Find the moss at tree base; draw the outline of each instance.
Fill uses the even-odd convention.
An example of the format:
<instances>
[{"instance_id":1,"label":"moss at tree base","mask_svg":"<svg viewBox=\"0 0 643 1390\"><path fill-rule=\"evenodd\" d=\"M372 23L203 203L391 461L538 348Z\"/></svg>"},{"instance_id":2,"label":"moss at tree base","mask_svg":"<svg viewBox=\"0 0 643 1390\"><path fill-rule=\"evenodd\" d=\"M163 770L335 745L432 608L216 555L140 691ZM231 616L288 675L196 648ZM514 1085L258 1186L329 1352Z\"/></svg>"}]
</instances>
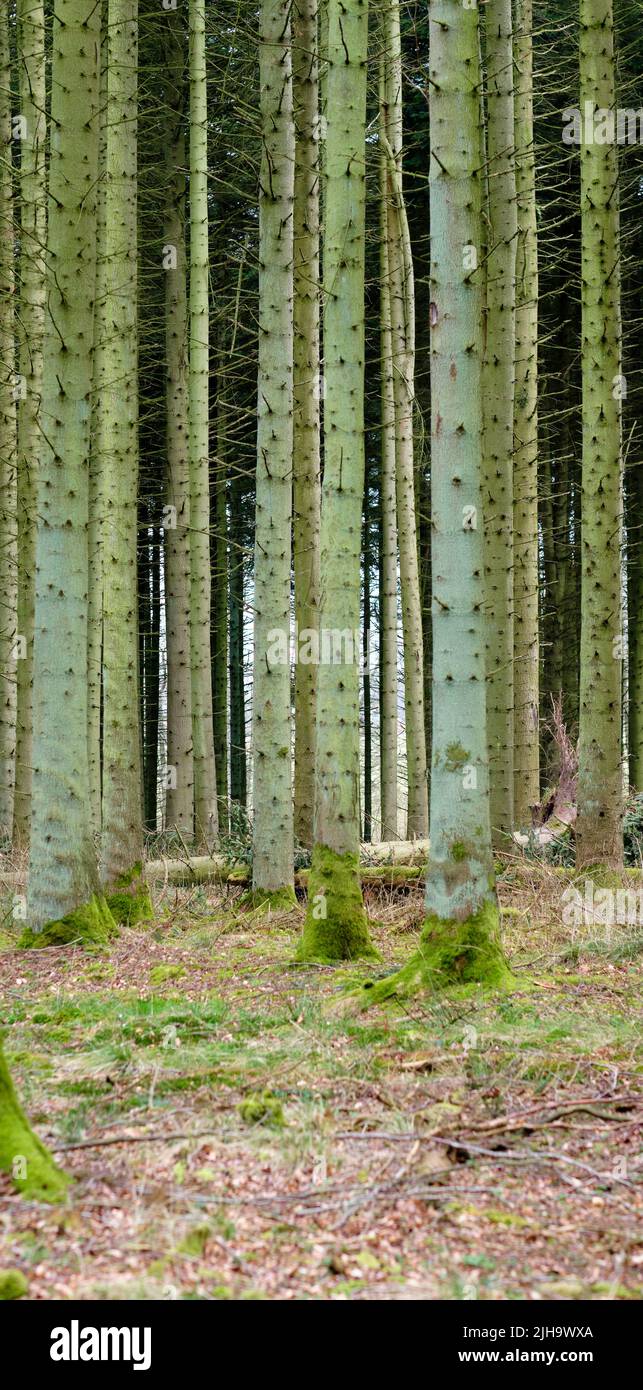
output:
<instances>
[{"instance_id":1,"label":"moss at tree base","mask_svg":"<svg viewBox=\"0 0 643 1390\"><path fill-rule=\"evenodd\" d=\"M0 1044L0 1170L8 1173L17 1189L26 1197L51 1202L61 1201L65 1196L69 1179L56 1165L46 1149L34 1133L19 1103Z\"/></svg>"},{"instance_id":2,"label":"moss at tree base","mask_svg":"<svg viewBox=\"0 0 643 1390\"><path fill-rule=\"evenodd\" d=\"M327 964L342 960L379 957L370 940L367 918L363 903L358 855L349 853L341 855L322 845L316 845L313 850L312 861L308 879L308 905L302 938L296 956L296 961Z\"/></svg>"},{"instance_id":3,"label":"moss at tree base","mask_svg":"<svg viewBox=\"0 0 643 1390\"><path fill-rule=\"evenodd\" d=\"M27 1294L28 1290L28 1285L26 1277L20 1270L14 1269L4 1271L0 1271L0 1301L5 1301L16 1300Z\"/></svg>"},{"instance_id":4,"label":"moss at tree base","mask_svg":"<svg viewBox=\"0 0 643 1390\"><path fill-rule=\"evenodd\" d=\"M153 906L148 886L143 876L143 865L138 861L128 873L120 875L113 888L105 894L106 901L115 923L119 925L133 926L144 921L152 921L154 914Z\"/></svg>"},{"instance_id":5,"label":"moss at tree base","mask_svg":"<svg viewBox=\"0 0 643 1390\"><path fill-rule=\"evenodd\" d=\"M105 945L119 932L106 900L102 895L94 895L89 901L64 917L45 924L41 930L25 929L18 943L22 948L36 948L66 945L76 941L83 945Z\"/></svg>"},{"instance_id":6,"label":"moss at tree base","mask_svg":"<svg viewBox=\"0 0 643 1390\"><path fill-rule=\"evenodd\" d=\"M392 999L403 999L421 991L431 992L455 986L478 985L494 990L510 990L518 983L508 967L501 948L499 910L494 902L486 902L477 913L463 922L447 921L431 916L425 919L418 949L400 970L378 982L368 982L355 993L358 1007L366 1007Z\"/></svg>"},{"instance_id":7,"label":"moss at tree base","mask_svg":"<svg viewBox=\"0 0 643 1390\"><path fill-rule=\"evenodd\" d=\"M273 891L253 888L244 893L240 900L240 906L248 909L263 910L267 912L282 913L291 911L297 903L294 887L286 886Z\"/></svg>"}]
</instances>

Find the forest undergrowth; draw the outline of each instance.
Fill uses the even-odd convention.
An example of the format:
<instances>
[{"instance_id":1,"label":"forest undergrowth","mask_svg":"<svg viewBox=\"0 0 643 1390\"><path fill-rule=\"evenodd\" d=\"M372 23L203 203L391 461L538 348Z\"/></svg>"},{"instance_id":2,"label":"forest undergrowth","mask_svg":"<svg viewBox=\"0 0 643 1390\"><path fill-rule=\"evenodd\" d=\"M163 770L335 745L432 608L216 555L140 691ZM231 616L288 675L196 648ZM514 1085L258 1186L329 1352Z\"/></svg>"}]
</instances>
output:
<instances>
[{"instance_id":1,"label":"forest undergrowth","mask_svg":"<svg viewBox=\"0 0 643 1390\"><path fill-rule=\"evenodd\" d=\"M50 1299L637 1299L643 1297L642 1037L643 931L640 926L569 926L561 909L562 870L507 861L499 881L505 949L519 986L508 995L448 991L356 1015L344 1008L346 984L385 974L405 960L424 915L421 884L365 886L370 929L383 961L336 968L293 964L304 904L284 913L248 911L237 888L162 889L156 893L153 926L122 931L109 950L16 950L17 932L3 925L2 954L4 1047L16 1086L36 1130L74 1181L66 1205L51 1207L23 1200L0 1175L0 1271L20 1270L28 1297Z\"/></svg>"}]
</instances>

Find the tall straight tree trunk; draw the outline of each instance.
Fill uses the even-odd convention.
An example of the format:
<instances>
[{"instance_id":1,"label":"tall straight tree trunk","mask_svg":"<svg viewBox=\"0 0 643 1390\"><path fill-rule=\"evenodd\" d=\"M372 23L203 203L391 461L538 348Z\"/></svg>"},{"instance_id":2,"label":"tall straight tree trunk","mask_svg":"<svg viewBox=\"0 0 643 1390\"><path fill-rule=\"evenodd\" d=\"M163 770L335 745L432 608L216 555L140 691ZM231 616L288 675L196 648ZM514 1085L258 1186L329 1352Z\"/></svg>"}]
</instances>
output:
<instances>
[{"instance_id":1,"label":"tall straight tree trunk","mask_svg":"<svg viewBox=\"0 0 643 1390\"><path fill-rule=\"evenodd\" d=\"M293 12L293 102L295 129L294 239L294 408L293 433L293 546L295 614L296 629L299 634L318 632L319 608L320 457L319 219L319 106L317 0L297 0ZM295 731L294 830L297 840L310 848L313 842L314 774L317 667L315 662L295 661Z\"/></svg>"},{"instance_id":2,"label":"tall straight tree trunk","mask_svg":"<svg viewBox=\"0 0 643 1390\"><path fill-rule=\"evenodd\" d=\"M0 18L0 835L10 836L12 831L15 769L17 647L17 457L14 292L14 218L12 176L11 68L10 63L9 14L6 8Z\"/></svg>"},{"instance_id":3,"label":"tall straight tree trunk","mask_svg":"<svg viewBox=\"0 0 643 1390\"><path fill-rule=\"evenodd\" d=\"M380 764L381 838L385 841L397 838L398 832L397 789L397 732L398 728L397 689L397 526L396 499L396 427L391 318L391 289L389 264L388 159L383 140L380 161L380 388L381 392L380 503L381 522L380 557ZM380 60L380 127L386 138L386 67L384 54Z\"/></svg>"},{"instance_id":4,"label":"tall straight tree trunk","mask_svg":"<svg viewBox=\"0 0 643 1390\"><path fill-rule=\"evenodd\" d=\"M26 138L21 145L20 190L21 265L20 270L20 376L23 389L18 407L18 602L17 625L24 642L17 668L16 758L13 835L15 845L28 843L31 802L32 754L33 647L35 568L37 463L41 442L38 414L42 392L42 359L45 318L45 274L46 204L45 25L43 0L19 0L18 14L20 55L19 74L20 110L26 122Z\"/></svg>"},{"instance_id":5,"label":"tall straight tree trunk","mask_svg":"<svg viewBox=\"0 0 643 1390\"><path fill-rule=\"evenodd\" d=\"M153 831L157 830L158 765L160 710L159 689L160 665L160 630L161 602L160 587L161 547L157 526L150 525L146 530L146 541L147 563L145 567L148 579L144 597L145 625L143 635L143 676L145 715L144 764L144 818L146 829Z\"/></svg>"},{"instance_id":6,"label":"tall straight tree trunk","mask_svg":"<svg viewBox=\"0 0 643 1390\"><path fill-rule=\"evenodd\" d=\"M499 947L499 913L493 877L485 709L485 632L483 564L481 371L484 341L482 271L471 271L470 247L480 252L482 237L478 16L456 0L430 0L430 121L431 309L433 665L433 739L430 852L426 886L426 917L419 950L398 973L363 991L362 1003L459 982L478 981L501 987L512 982Z\"/></svg>"},{"instance_id":7,"label":"tall straight tree trunk","mask_svg":"<svg viewBox=\"0 0 643 1390\"><path fill-rule=\"evenodd\" d=\"M362 668L364 758L364 769L363 838L366 843L372 840L373 817L372 812L372 698L370 656L371 626L371 512L368 482L365 483L364 498L363 591Z\"/></svg>"},{"instance_id":8,"label":"tall straight tree trunk","mask_svg":"<svg viewBox=\"0 0 643 1390\"><path fill-rule=\"evenodd\" d=\"M308 889L308 908L299 957L308 960L333 960L373 954L362 899L359 871L360 728L359 723L360 549L364 478L364 335L365 195L365 134L368 7L364 0L328 0L327 120L324 177L325 240L324 273L325 450L321 524L320 643L316 748L315 840Z\"/></svg>"},{"instance_id":9,"label":"tall straight tree trunk","mask_svg":"<svg viewBox=\"0 0 643 1390\"><path fill-rule=\"evenodd\" d=\"M582 320L582 574L577 866L599 863L619 867L623 857L623 804L621 758L621 544L622 506L621 407L620 401L621 353L618 180L617 144L588 141L584 133L581 145ZM580 0L580 110L586 113L586 104L614 112L615 80L612 0Z\"/></svg>"},{"instance_id":10,"label":"tall straight tree trunk","mask_svg":"<svg viewBox=\"0 0 643 1390\"><path fill-rule=\"evenodd\" d=\"M227 510L227 446L228 410L227 406L224 345L221 341L217 375L216 433L216 452L211 481L211 501L213 520L211 543L211 648L213 715L213 728L218 796L218 814L220 831L227 827L229 818L228 789L227 713L228 709L228 537Z\"/></svg>"},{"instance_id":11,"label":"tall straight tree trunk","mask_svg":"<svg viewBox=\"0 0 643 1390\"><path fill-rule=\"evenodd\" d=\"M194 771L192 701L190 509L190 475L188 449L188 317L185 238L186 160L184 121L185 39L180 12L168 13L163 57L167 74L165 98L166 140L166 197L164 227L166 402L167 481L165 519L165 586L168 676L167 680L166 799L165 823L168 831L177 830L183 838L192 839L194 824Z\"/></svg>"},{"instance_id":12,"label":"tall straight tree trunk","mask_svg":"<svg viewBox=\"0 0 643 1390\"><path fill-rule=\"evenodd\" d=\"M88 752L87 635L89 434L96 264L100 11L93 0L59 0L54 19L52 43L52 128L47 251L47 313L44 352L42 419L43 437L39 479L34 662L33 797L27 909L32 932L22 939L31 944L82 938L105 939L114 922L99 889L96 855L91 833Z\"/></svg>"},{"instance_id":13,"label":"tall straight tree trunk","mask_svg":"<svg viewBox=\"0 0 643 1390\"><path fill-rule=\"evenodd\" d=\"M289 0L262 0L260 22L260 70L262 141L260 184L258 417L257 430L253 732L253 891L274 901L276 895L294 901L290 683L290 604L293 418L293 253L294 143Z\"/></svg>"},{"instance_id":14,"label":"tall straight tree trunk","mask_svg":"<svg viewBox=\"0 0 643 1390\"><path fill-rule=\"evenodd\" d=\"M194 814L197 839L210 845L219 833L214 745L210 643L211 599L210 553L209 420L209 331L208 160L205 19L205 0L189 0L190 169L190 292L189 425L191 604L192 725L194 768Z\"/></svg>"},{"instance_id":15,"label":"tall straight tree trunk","mask_svg":"<svg viewBox=\"0 0 643 1390\"><path fill-rule=\"evenodd\" d=\"M402 71L399 0L388 0L385 16L385 147L388 158L388 254L390 285L392 360L395 407L396 463L396 488L403 636L407 772L408 791L407 838L426 837L428 830L428 808L424 704L423 645L415 499L414 428L415 388L415 297L413 265L402 183L403 120L402 115Z\"/></svg>"},{"instance_id":16,"label":"tall straight tree trunk","mask_svg":"<svg viewBox=\"0 0 643 1390\"><path fill-rule=\"evenodd\" d=\"M484 428L484 490L487 598L487 696L492 832L499 844L513 828L514 749L513 544L513 466L516 244L517 232L516 186L514 162L514 110L511 0L490 0L485 7L486 31L487 105L488 231L486 345L483 378Z\"/></svg>"},{"instance_id":17,"label":"tall straight tree trunk","mask_svg":"<svg viewBox=\"0 0 643 1390\"><path fill-rule=\"evenodd\" d=\"M245 808L247 801L246 715L245 704L244 657L244 597L243 532L241 512L242 489L239 476L232 478L230 490L230 548L228 560L230 624L229 647L230 723L230 796L231 806L238 805Z\"/></svg>"},{"instance_id":18,"label":"tall straight tree trunk","mask_svg":"<svg viewBox=\"0 0 643 1390\"><path fill-rule=\"evenodd\" d=\"M103 651L103 548L105 537L105 456L109 441L103 440L110 357L109 352L107 234L106 212L108 115L107 85L108 77L108 40L106 0L102 0L101 12L104 17L101 27L99 163L99 179L97 193L97 237L92 414L90 433L88 557L89 576L88 595L88 754L92 829L95 835L100 835L102 816Z\"/></svg>"},{"instance_id":19,"label":"tall straight tree trunk","mask_svg":"<svg viewBox=\"0 0 643 1390\"><path fill-rule=\"evenodd\" d=\"M141 743L138 683L138 587L137 583L138 495L138 360L137 231L138 0L109 0L107 9L106 144L104 203L104 302L102 320L106 341L99 345L102 365L97 444L102 472L103 676L102 875L108 902L116 919L132 922L152 913L149 895L142 873L143 848Z\"/></svg>"},{"instance_id":20,"label":"tall straight tree trunk","mask_svg":"<svg viewBox=\"0 0 643 1390\"><path fill-rule=\"evenodd\" d=\"M532 819L531 811L540 801L539 735L539 639L538 616L539 570L538 541L538 270L533 109L532 0L517 0L514 47L516 81L515 100L516 195L519 230L516 255L516 322L514 425L514 672L514 819L516 826L530 826Z\"/></svg>"},{"instance_id":21,"label":"tall straight tree trunk","mask_svg":"<svg viewBox=\"0 0 643 1390\"><path fill-rule=\"evenodd\" d=\"M643 792L643 468L639 465L631 470L630 478L628 514L628 588L629 622L628 628L629 650L629 783L639 793Z\"/></svg>"}]
</instances>

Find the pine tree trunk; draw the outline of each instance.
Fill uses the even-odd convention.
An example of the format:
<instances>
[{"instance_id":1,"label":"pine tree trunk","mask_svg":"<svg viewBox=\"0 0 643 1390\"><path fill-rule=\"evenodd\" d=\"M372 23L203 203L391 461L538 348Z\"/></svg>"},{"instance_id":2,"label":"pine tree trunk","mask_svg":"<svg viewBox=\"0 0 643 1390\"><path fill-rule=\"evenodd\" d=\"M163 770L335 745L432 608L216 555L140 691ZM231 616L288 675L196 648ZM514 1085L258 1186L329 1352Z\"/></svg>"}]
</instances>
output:
<instances>
[{"instance_id":1,"label":"pine tree trunk","mask_svg":"<svg viewBox=\"0 0 643 1390\"><path fill-rule=\"evenodd\" d=\"M234 476L230 490L230 550L228 567L229 579L230 632L229 643L230 725L230 794L231 808L236 804L245 808L247 801L246 715L245 706L244 657L244 603L243 532L241 510L242 492L239 476Z\"/></svg>"},{"instance_id":2,"label":"pine tree trunk","mask_svg":"<svg viewBox=\"0 0 643 1390\"><path fill-rule=\"evenodd\" d=\"M407 813L407 838L425 838L428 832L428 808L424 706L423 645L415 499L414 428L415 387L415 295L413 267L402 183L402 148L403 140L400 17L398 0L389 0L385 13L385 147L388 158L388 256L390 283L392 360L395 407L396 465L396 489L403 637L408 804Z\"/></svg>"},{"instance_id":3,"label":"pine tree trunk","mask_svg":"<svg viewBox=\"0 0 643 1390\"><path fill-rule=\"evenodd\" d=\"M295 126L294 245L294 409L293 434L293 548L296 633L300 635L318 631L319 609L320 446L319 219L319 109L317 0L297 0L293 13L293 102ZM295 727L294 832L298 842L311 848L313 840L314 778L317 667L314 662L295 661Z\"/></svg>"},{"instance_id":4,"label":"pine tree trunk","mask_svg":"<svg viewBox=\"0 0 643 1390\"><path fill-rule=\"evenodd\" d=\"M621 352L617 144L588 142L584 134L581 151L582 310L582 571L580 709L577 841L577 866L599 863L619 867L623 857L623 804L621 758L621 543L622 509L621 413L620 396ZM612 0L580 0L580 110L585 113L585 104L614 111L615 83Z\"/></svg>"},{"instance_id":5,"label":"pine tree trunk","mask_svg":"<svg viewBox=\"0 0 643 1390\"><path fill-rule=\"evenodd\" d=\"M212 677L210 651L211 594L210 561L209 416L209 280L207 104L206 79L205 0L189 0L190 45L189 52L190 118L190 298L189 423L191 602L190 628L192 681L192 724L194 771L194 813L197 842L211 845L218 835L218 818L212 700Z\"/></svg>"},{"instance_id":6,"label":"pine tree trunk","mask_svg":"<svg viewBox=\"0 0 643 1390\"><path fill-rule=\"evenodd\" d=\"M160 584L161 544L157 526L148 526L146 539L147 563L150 583L145 592L146 621L144 630L143 679L145 714L145 735L143 747L144 763L144 818L146 828L151 831L157 830L158 762L160 711L159 688L160 664L160 629L161 607Z\"/></svg>"},{"instance_id":7,"label":"pine tree trunk","mask_svg":"<svg viewBox=\"0 0 643 1390\"><path fill-rule=\"evenodd\" d=\"M483 376L484 444L484 482L487 637L487 696L492 832L499 844L513 827L514 749L513 540L513 465L516 243L517 233L516 187L514 163L514 109L511 0L489 0L486 11L488 222L486 349Z\"/></svg>"},{"instance_id":8,"label":"pine tree trunk","mask_svg":"<svg viewBox=\"0 0 643 1390\"><path fill-rule=\"evenodd\" d=\"M10 837L13 819L15 763L17 648L17 458L14 293L14 218L12 176L11 78L9 32L9 14L6 9L0 17L0 835Z\"/></svg>"},{"instance_id":9,"label":"pine tree trunk","mask_svg":"<svg viewBox=\"0 0 643 1390\"><path fill-rule=\"evenodd\" d=\"M363 838L365 842L371 842L373 821L372 810L372 703L370 657L371 621L371 538L370 501L368 479L364 490L363 595L362 664L363 735L364 741L364 766L363 771L364 791L363 814Z\"/></svg>"},{"instance_id":10,"label":"pine tree trunk","mask_svg":"<svg viewBox=\"0 0 643 1390\"><path fill-rule=\"evenodd\" d=\"M228 427L224 352L221 344L217 381L216 431L217 444L211 484L211 503L213 515L213 528L211 540L211 653L213 708L213 729L218 795L219 831L226 829L229 821L228 786L227 714L228 708L228 532L226 496L227 452L226 432Z\"/></svg>"},{"instance_id":11,"label":"pine tree trunk","mask_svg":"<svg viewBox=\"0 0 643 1390\"><path fill-rule=\"evenodd\" d=\"M533 111L532 0L517 0L514 46L516 80L515 103L516 192L519 230L516 255L516 335L514 425L514 665L514 822L519 828L532 825L532 809L540 800L539 739L539 644L538 611L539 581L538 526L538 257L536 214Z\"/></svg>"},{"instance_id":12,"label":"pine tree trunk","mask_svg":"<svg viewBox=\"0 0 643 1390\"><path fill-rule=\"evenodd\" d=\"M105 224L103 325L106 337L101 349L103 379L100 393L97 444L102 470L103 680L102 876L109 905L116 919L132 922L152 912L149 894L142 876L143 845L141 748L138 682L138 600L137 567L138 444L137 147L138 0L109 0L107 11L107 110L104 209Z\"/></svg>"},{"instance_id":13,"label":"pine tree trunk","mask_svg":"<svg viewBox=\"0 0 643 1390\"><path fill-rule=\"evenodd\" d=\"M262 0L260 24L260 65L262 148L260 182L258 422L257 427L253 729L253 883L255 892L273 899L275 894L294 901L290 683L290 606L293 415L293 254L294 144L289 0Z\"/></svg>"},{"instance_id":14,"label":"pine tree trunk","mask_svg":"<svg viewBox=\"0 0 643 1390\"><path fill-rule=\"evenodd\" d=\"M629 784L639 793L643 792L643 468L639 465L632 468L629 477L628 534L629 568L628 591L629 613Z\"/></svg>"},{"instance_id":15,"label":"pine tree trunk","mask_svg":"<svg viewBox=\"0 0 643 1390\"><path fill-rule=\"evenodd\" d=\"M18 631L25 640L17 670L16 758L13 837L15 845L28 843L31 801L32 751L33 653L35 571L37 460L40 449L39 408L42 391L42 360L45 317L45 267L46 213L45 20L42 0L19 0L18 14L20 55L19 74L21 112L27 122L26 138L21 145L20 192L21 259L20 276L20 374L24 392L18 407Z\"/></svg>"},{"instance_id":16,"label":"pine tree trunk","mask_svg":"<svg viewBox=\"0 0 643 1390\"><path fill-rule=\"evenodd\" d=\"M300 959L333 960L372 954L359 877L359 805L360 771L359 687L360 548L364 479L364 325L366 72L368 8L364 0L329 0L327 119L324 171L325 248L324 267L325 450L321 524L320 641L316 749L315 841L309 880L308 912L299 953Z\"/></svg>"},{"instance_id":17,"label":"pine tree trunk","mask_svg":"<svg viewBox=\"0 0 643 1390\"><path fill-rule=\"evenodd\" d=\"M500 987L512 983L499 947L499 915L493 876L485 708L483 525L481 487L483 447L481 397L483 342L482 271L473 271L467 248L476 247L480 267L482 235L478 15L455 0L430 0L430 114L432 139L429 171L431 227L432 570L433 580L433 742L431 792L431 834L426 887L426 917L419 950L399 972L362 992L363 1004L449 984L478 981Z\"/></svg>"},{"instance_id":18,"label":"pine tree trunk","mask_svg":"<svg viewBox=\"0 0 643 1390\"><path fill-rule=\"evenodd\" d=\"M398 838L397 786L398 731L397 684L397 565L396 462L396 428L391 325L391 289L389 265L388 172L388 155L383 151L380 160L380 356L381 388L381 466L380 489L381 526L380 549L380 761L381 839ZM380 61L380 128L386 136L386 102L385 63L383 57Z\"/></svg>"},{"instance_id":19,"label":"pine tree trunk","mask_svg":"<svg viewBox=\"0 0 643 1390\"><path fill-rule=\"evenodd\" d=\"M42 415L43 442L39 473L34 656L33 800L27 911L33 932L25 938L31 944L82 938L103 940L113 928L113 919L99 891L96 855L91 833L88 752L87 636L89 435L96 262L96 204L98 145L100 10L92 0L58 0L52 38L52 127L58 134L51 147L49 215L47 247L48 310L45 329Z\"/></svg>"},{"instance_id":20,"label":"pine tree trunk","mask_svg":"<svg viewBox=\"0 0 643 1390\"><path fill-rule=\"evenodd\" d=\"M167 640L167 690L166 795L165 824L169 832L176 828L183 837L191 840L194 828L194 769L192 707L190 504L190 476L188 450L188 321L185 232L186 166L186 146L183 120L185 43L181 14L171 11L167 17L164 62L167 79L165 100L166 136L166 200L164 224L166 397L167 484L165 518L165 585Z\"/></svg>"}]
</instances>

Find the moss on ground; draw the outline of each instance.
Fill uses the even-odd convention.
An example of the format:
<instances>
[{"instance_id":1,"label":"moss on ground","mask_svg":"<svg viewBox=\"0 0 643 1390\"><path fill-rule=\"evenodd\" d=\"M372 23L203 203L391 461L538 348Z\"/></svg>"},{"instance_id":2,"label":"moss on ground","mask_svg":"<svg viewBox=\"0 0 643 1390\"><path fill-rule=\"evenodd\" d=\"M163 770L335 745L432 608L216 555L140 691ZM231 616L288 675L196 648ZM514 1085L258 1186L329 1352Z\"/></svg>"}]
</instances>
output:
<instances>
[{"instance_id":1,"label":"moss on ground","mask_svg":"<svg viewBox=\"0 0 643 1390\"><path fill-rule=\"evenodd\" d=\"M27 1294L28 1290L28 1283L26 1278L22 1271L15 1269L8 1269L10 1270L0 1271L0 1301L6 1301L15 1300L20 1298Z\"/></svg>"},{"instance_id":2,"label":"moss on ground","mask_svg":"<svg viewBox=\"0 0 643 1390\"><path fill-rule=\"evenodd\" d=\"M23 948L37 948L67 945L73 942L86 946L104 946L113 938L118 935L118 929L104 895L94 894L90 900L62 918L48 922L40 929L26 928L19 940L18 945Z\"/></svg>"},{"instance_id":3,"label":"moss on ground","mask_svg":"<svg viewBox=\"0 0 643 1390\"><path fill-rule=\"evenodd\" d=\"M341 855L322 845L315 845L308 881L308 901L303 933L296 955L297 962L333 963L340 960L366 958L379 958L370 938L367 918L363 902L358 855L348 853Z\"/></svg>"},{"instance_id":4,"label":"moss on ground","mask_svg":"<svg viewBox=\"0 0 643 1390\"><path fill-rule=\"evenodd\" d=\"M418 949L400 970L378 982L366 982L357 993L357 1003L363 1008L392 999L402 999L421 991L434 991L456 986L478 985L488 989L505 990L513 988L517 983L505 960L500 943L499 910L496 901L486 901L477 913L462 922L446 921L430 915L425 920Z\"/></svg>"},{"instance_id":5,"label":"moss on ground","mask_svg":"<svg viewBox=\"0 0 643 1390\"><path fill-rule=\"evenodd\" d=\"M25 1197L51 1202L60 1201L65 1197L68 1180L66 1176L57 1166L44 1146L32 1130L18 1100L0 1044L0 1169L8 1174L16 1187Z\"/></svg>"},{"instance_id":6,"label":"moss on ground","mask_svg":"<svg viewBox=\"0 0 643 1390\"><path fill-rule=\"evenodd\" d=\"M139 860L127 873L122 874L106 894L106 902L115 922L119 925L133 926L145 921L153 921L154 911L149 888L143 876L143 866Z\"/></svg>"}]
</instances>

